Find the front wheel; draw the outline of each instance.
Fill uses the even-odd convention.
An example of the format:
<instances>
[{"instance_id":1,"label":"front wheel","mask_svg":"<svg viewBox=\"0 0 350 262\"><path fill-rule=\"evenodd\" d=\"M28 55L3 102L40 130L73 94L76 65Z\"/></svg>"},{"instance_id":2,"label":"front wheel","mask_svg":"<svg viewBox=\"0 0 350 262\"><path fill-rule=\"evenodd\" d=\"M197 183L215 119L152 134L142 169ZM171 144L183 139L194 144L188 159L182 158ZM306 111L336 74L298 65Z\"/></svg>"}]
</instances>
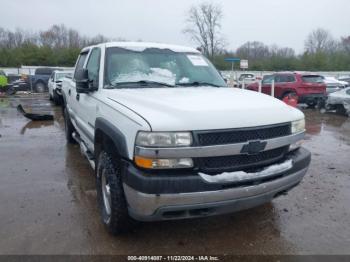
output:
<instances>
[{"instance_id":1,"label":"front wheel","mask_svg":"<svg viewBox=\"0 0 350 262\"><path fill-rule=\"evenodd\" d=\"M347 115L347 111L344 106L340 104L341 105L337 105L336 108L336 113L342 115Z\"/></svg>"},{"instance_id":2,"label":"front wheel","mask_svg":"<svg viewBox=\"0 0 350 262\"><path fill-rule=\"evenodd\" d=\"M96 172L96 182L98 203L103 223L109 232L114 235L125 232L131 229L135 222L128 214L127 204L126 201L122 184L121 173L121 161L117 159L110 154L104 151L99 154Z\"/></svg>"}]
</instances>

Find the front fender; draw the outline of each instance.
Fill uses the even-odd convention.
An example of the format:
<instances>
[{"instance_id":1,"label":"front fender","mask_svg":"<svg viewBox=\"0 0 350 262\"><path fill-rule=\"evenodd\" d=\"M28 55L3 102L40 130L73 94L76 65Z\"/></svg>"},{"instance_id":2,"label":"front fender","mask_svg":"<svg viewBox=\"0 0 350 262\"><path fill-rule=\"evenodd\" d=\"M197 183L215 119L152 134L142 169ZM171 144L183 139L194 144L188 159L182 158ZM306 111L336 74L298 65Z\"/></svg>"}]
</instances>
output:
<instances>
[{"instance_id":1,"label":"front fender","mask_svg":"<svg viewBox=\"0 0 350 262\"><path fill-rule=\"evenodd\" d=\"M115 126L112 124L107 120L103 118L100 117L96 119L95 126L95 141L96 139L96 134L98 130L102 131L105 134L112 140L118 151L118 154L123 158L128 158L128 152L126 138L122 132Z\"/></svg>"}]
</instances>

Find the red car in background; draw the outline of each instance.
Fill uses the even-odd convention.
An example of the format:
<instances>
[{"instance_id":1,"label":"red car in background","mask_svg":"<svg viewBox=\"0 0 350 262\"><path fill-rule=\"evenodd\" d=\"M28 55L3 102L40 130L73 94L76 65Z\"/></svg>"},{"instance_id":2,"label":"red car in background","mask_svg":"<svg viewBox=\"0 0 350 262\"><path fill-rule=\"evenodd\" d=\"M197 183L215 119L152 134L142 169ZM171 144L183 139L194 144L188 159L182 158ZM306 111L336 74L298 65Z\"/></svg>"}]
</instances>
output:
<instances>
[{"instance_id":1,"label":"red car in background","mask_svg":"<svg viewBox=\"0 0 350 262\"><path fill-rule=\"evenodd\" d=\"M298 96L298 102L307 104L310 107L315 107L319 102L323 101L326 97L326 85L322 76L316 74L298 73L287 73L276 73L272 75L264 75L262 82L262 91L263 93L271 95L271 84L274 79L275 83L275 90L274 95L276 98L283 99L287 96ZM258 81L247 86L248 90L258 91L259 86Z\"/></svg>"}]
</instances>

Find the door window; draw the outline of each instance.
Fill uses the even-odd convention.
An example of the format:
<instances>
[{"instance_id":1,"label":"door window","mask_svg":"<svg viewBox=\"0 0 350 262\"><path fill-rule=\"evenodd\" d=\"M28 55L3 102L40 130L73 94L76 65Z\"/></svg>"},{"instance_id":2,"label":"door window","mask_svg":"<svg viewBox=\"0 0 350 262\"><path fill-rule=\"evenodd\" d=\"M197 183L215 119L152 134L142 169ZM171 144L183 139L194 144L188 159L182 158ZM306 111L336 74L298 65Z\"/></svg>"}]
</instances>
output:
<instances>
[{"instance_id":1,"label":"door window","mask_svg":"<svg viewBox=\"0 0 350 262\"><path fill-rule=\"evenodd\" d=\"M74 80L76 76L78 70L83 68L88 53L86 51L85 53L81 53L78 60L75 71L74 76Z\"/></svg>"},{"instance_id":2,"label":"door window","mask_svg":"<svg viewBox=\"0 0 350 262\"><path fill-rule=\"evenodd\" d=\"M94 48L91 52L87 65L88 75L89 75L89 79L92 83L93 88L94 87L98 87L99 79L100 60L101 53L100 48Z\"/></svg>"},{"instance_id":3,"label":"door window","mask_svg":"<svg viewBox=\"0 0 350 262\"><path fill-rule=\"evenodd\" d=\"M262 81L263 85L271 85L272 81L274 78L274 76L272 75L267 75L263 77L263 83Z\"/></svg>"},{"instance_id":4,"label":"door window","mask_svg":"<svg viewBox=\"0 0 350 262\"><path fill-rule=\"evenodd\" d=\"M288 75L287 77L287 81L288 83L295 82L296 82L295 76L291 75Z\"/></svg>"}]
</instances>

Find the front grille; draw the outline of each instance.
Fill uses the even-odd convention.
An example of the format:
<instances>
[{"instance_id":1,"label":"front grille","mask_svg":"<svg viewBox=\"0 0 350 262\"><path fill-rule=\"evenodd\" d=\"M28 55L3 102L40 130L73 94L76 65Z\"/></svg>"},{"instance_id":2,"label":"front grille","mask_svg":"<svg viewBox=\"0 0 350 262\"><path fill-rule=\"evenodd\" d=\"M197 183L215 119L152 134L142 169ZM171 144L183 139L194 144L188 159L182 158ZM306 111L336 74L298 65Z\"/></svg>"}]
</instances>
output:
<instances>
[{"instance_id":1,"label":"front grille","mask_svg":"<svg viewBox=\"0 0 350 262\"><path fill-rule=\"evenodd\" d=\"M227 171L231 172L241 170L246 170L261 167L278 161L283 158L285 154L288 150L288 146L261 152L255 155L238 155L217 157L197 158L196 161L199 168L202 172L223 172Z\"/></svg>"},{"instance_id":2,"label":"front grille","mask_svg":"<svg viewBox=\"0 0 350 262\"><path fill-rule=\"evenodd\" d=\"M276 125L260 127L250 128L235 129L220 131L199 131L194 134L197 141L198 145L203 146L217 145L228 144L240 143L257 140L263 140L286 136L291 135L291 127L289 123Z\"/></svg>"}]
</instances>

